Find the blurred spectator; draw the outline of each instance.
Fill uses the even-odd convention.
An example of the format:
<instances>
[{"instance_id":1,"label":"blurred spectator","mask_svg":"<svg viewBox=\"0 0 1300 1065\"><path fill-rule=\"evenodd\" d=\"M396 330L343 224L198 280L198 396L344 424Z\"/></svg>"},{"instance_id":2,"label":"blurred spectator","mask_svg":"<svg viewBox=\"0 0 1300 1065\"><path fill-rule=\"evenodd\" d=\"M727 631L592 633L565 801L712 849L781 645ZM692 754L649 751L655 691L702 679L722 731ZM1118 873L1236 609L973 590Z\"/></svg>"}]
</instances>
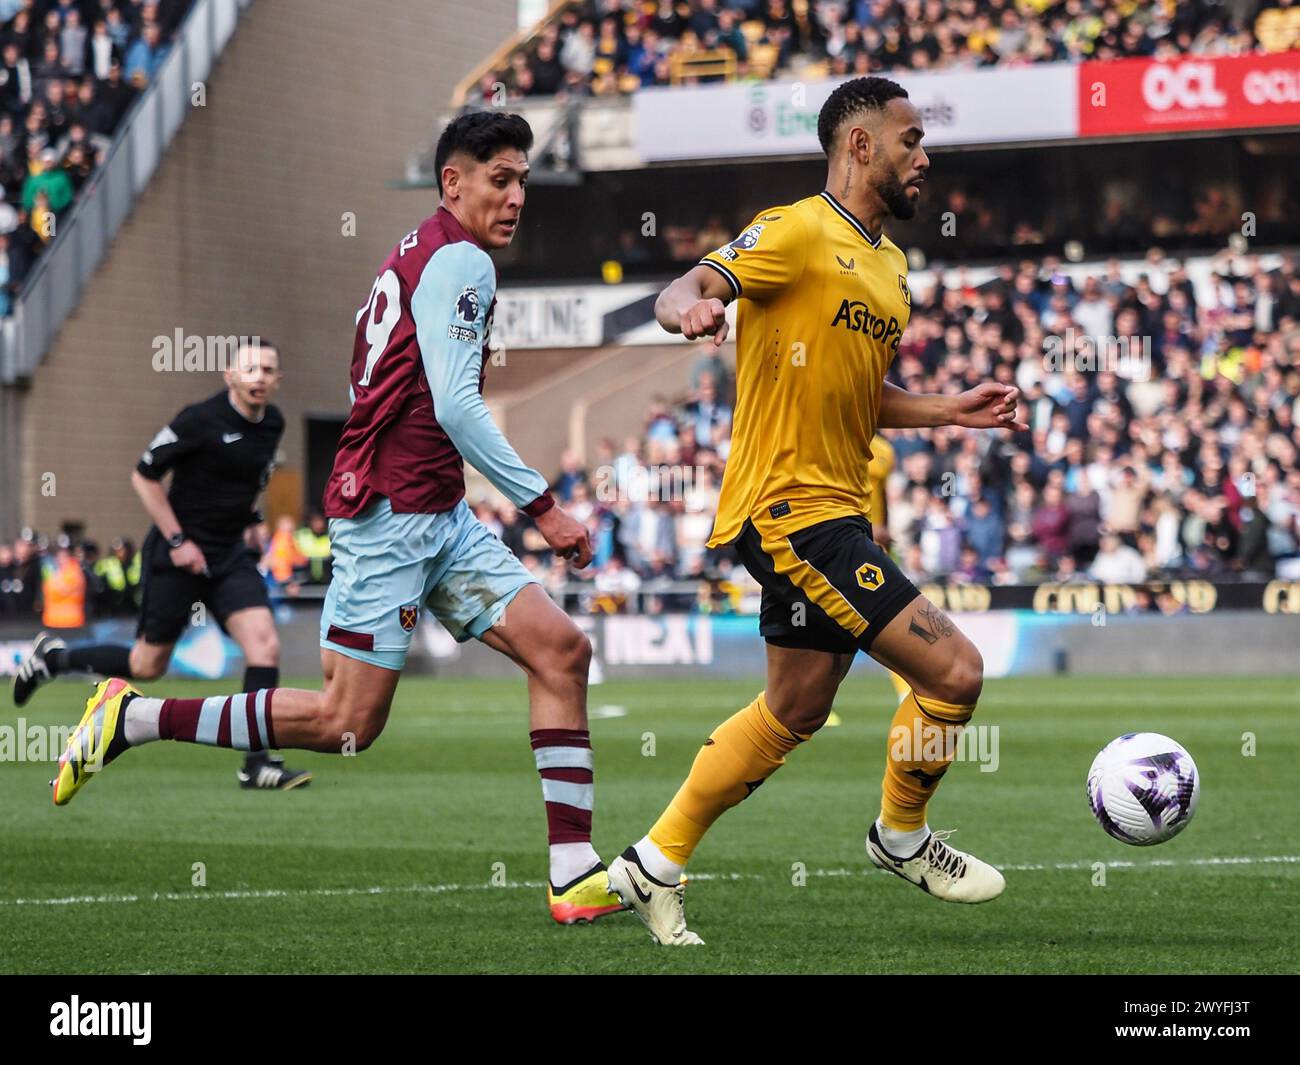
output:
<instances>
[{"instance_id":1,"label":"blurred spectator","mask_svg":"<svg viewBox=\"0 0 1300 1065\"><path fill-rule=\"evenodd\" d=\"M293 519L288 516L282 516L277 520L273 534L263 556L262 567L278 585L287 585L293 582L297 570L306 564L307 559L298 548Z\"/></svg>"},{"instance_id":2,"label":"blurred spectator","mask_svg":"<svg viewBox=\"0 0 1300 1065\"><path fill-rule=\"evenodd\" d=\"M566 450L561 457L561 473L551 487L552 491L562 503L567 504L574 499L574 490L577 485L587 483L587 475L576 453L570 450Z\"/></svg>"},{"instance_id":3,"label":"blurred spectator","mask_svg":"<svg viewBox=\"0 0 1300 1065\"><path fill-rule=\"evenodd\" d=\"M331 553L327 521L320 512L311 512L306 524L294 533L294 543L299 555L304 561L297 576L300 583L311 584L328 584L331 577Z\"/></svg>"},{"instance_id":4,"label":"blurred spectator","mask_svg":"<svg viewBox=\"0 0 1300 1065\"><path fill-rule=\"evenodd\" d=\"M596 577L594 583L596 594L593 604L595 612L604 613L621 613L627 608L629 597L640 590L642 582L636 573L626 568L619 556L614 556Z\"/></svg>"},{"instance_id":5,"label":"blurred spectator","mask_svg":"<svg viewBox=\"0 0 1300 1065\"><path fill-rule=\"evenodd\" d=\"M109 553L95 564L94 571L101 583L101 589L95 612L98 617L131 616L138 610L141 587L141 559L132 542L118 538L112 541Z\"/></svg>"},{"instance_id":6,"label":"blurred spectator","mask_svg":"<svg viewBox=\"0 0 1300 1065\"><path fill-rule=\"evenodd\" d=\"M88 38L86 29L81 22L81 13L75 6L66 12L60 34L60 54L61 60L68 74L74 77L79 77L84 73Z\"/></svg>"},{"instance_id":7,"label":"blurred spectator","mask_svg":"<svg viewBox=\"0 0 1300 1065\"><path fill-rule=\"evenodd\" d=\"M144 88L155 80L168 51L168 47L161 39L159 25L147 23L143 27L141 35L127 50L123 66L126 79L139 88Z\"/></svg>"},{"instance_id":8,"label":"blurred spectator","mask_svg":"<svg viewBox=\"0 0 1300 1065\"><path fill-rule=\"evenodd\" d=\"M1101 537L1099 549L1088 571L1090 577L1104 583L1136 583L1146 580L1148 575L1145 563L1137 550L1121 542L1120 537L1111 531L1106 531Z\"/></svg>"},{"instance_id":9,"label":"blurred spectator","mask_svg":"<svg viewBox=\"0 0 1300 1065\"><path fill-rule=\"evenodd\" d=\"M39 193L44 192L47 197L48 209L56 213L64 211L71 203L74 195L71 183L66 173L58 167L58 154L53 148L43 150L38 157L29 164L29 175L23 186L21 203L24 209L32 211Z\"/></svg>"},{"instance_id":10,"label":"blurred spectator","mask_svg":"<svg viewBox=\"0 0 1300 1065\"><path fill-rule=\"evenodd\" d=\"M42 624L45 628L81 628L86 622L87 576L73 553L70 541L67 536L60 536L55 552L42 566L41 578Z\"/></svg>"},{"instance_id":11,"label":"blurred spectator","mask_svg":"<svg viewBox=\"0 0 1300 1065\"><path fill-rule=\"evenodd\" d=\"M1069 509L1064 502L1061 487L1051 483L1045 488L1040 506L1035 511L1031 522L1034 538L1046 553L1049 559L1055 561L1069 552Z\"/></svg>"},{"instance_id":12,"label":"blurred spectator","mask_svg":"<svg viewBox=\"0 0 1300 1065\"><path fill-rule=\"evenodd\" d=\"M965 538L968 545L974 550L976 562L985 566L992 560L1002 555L1004 544L1004 527L1002 515L995 512L987 497L981 496L974 500L965 521Z\"/></svg>"},{"instance_id":13,"label":"blurred spectator","mask_svg":"<svg viewBox=\"0 0 1300 1065\"><path fill-rule=\"evenodd\" d=\"M719 428L729 433L732 415L730 408L720 401L712 373L705 372L698 375L698 382L695 392L695 397L685 405L683 413L689 424L693 426L696 441L709 441L713 439L715 429Z\"/></svg>"}]
</instances>

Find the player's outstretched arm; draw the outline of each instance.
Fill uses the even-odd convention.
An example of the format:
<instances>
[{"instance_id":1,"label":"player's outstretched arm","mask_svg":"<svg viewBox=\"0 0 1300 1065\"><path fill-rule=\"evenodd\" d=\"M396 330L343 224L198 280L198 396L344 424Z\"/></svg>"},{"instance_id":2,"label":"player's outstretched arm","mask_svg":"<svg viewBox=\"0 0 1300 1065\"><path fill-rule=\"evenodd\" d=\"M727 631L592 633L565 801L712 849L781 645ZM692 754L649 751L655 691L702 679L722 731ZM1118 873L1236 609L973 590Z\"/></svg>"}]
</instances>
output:
<instances>
[{"instance_id":1,"label":"player's outstretched arm","mask_svg":"<svg viewBox=\"0 0 1300 1065\"><path fill-rule=\"evenodd\" d=\"M1004 429L1026 432L1029 424L1020 419L1017 408L1019 393L1017 388L988 381L957 395L946 395L913 393L886 382L882 395L879 414L879 428L930 428L949 425L975 429Z\"/></svg>"},{"instance_id":2,"label":"player's outstretched arm","mask_svg":"<svg viewBox=\"0 0 1300 1065\"><path fill-rule=\"evenodd\" d=\"M516 506L535 520L540 531L557 554L572 559L579 568L589 563L592 552L587 528L553 504L544 476L524 463L491 416L479 390L481 353L487 338L487 313L495 294L495 275L486 253L463 242L441 248L430 260L409 302L436 417L458 451Z\"/></svg>"},{"instance_id":3,"label":"player's outstretched arm","mask_svg":"<svg viewBox=\"0 0 1300 1065\"><path fill-rule=\"evenodd\" d=\"M714 345L720 347L728 334L729 327L725 317L725 301L733 296L732 288L719 273L707 266L695 266L686 274L669 284L660 294L655 305L656 319L666 331L693 339L707 335L714 336Z\"/></svg>"}]
</instances>

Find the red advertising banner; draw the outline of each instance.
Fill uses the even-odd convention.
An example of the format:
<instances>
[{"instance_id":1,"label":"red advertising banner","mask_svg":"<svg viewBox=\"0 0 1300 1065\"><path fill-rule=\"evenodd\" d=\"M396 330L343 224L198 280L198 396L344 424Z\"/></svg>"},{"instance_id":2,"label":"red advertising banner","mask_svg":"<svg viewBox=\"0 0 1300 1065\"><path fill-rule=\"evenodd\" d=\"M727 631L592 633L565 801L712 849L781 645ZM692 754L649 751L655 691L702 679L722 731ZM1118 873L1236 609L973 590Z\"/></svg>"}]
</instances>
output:
<instances>
[{"instance_id":1,"label":"red advertising banner","mask_svg":"<svg viewBox=\"0 0 1300 1065\"><path fill-rule=\"evenodd\" d=\"M1300 50L1282 53L1233 57L1184 56L1164 62L1139 59L1081 63L1078 68L1079 137L1300 125Z\"/></svg>"}]
</instances>

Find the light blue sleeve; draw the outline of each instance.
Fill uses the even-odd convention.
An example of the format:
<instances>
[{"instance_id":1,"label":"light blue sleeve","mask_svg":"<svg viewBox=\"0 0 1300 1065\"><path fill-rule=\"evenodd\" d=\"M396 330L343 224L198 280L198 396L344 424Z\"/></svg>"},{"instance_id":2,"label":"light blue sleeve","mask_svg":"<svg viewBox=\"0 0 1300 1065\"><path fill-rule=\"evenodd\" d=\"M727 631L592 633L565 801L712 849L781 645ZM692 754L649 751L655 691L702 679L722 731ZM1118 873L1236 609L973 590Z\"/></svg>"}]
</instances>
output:
<instances>
[{"instance_id":1,"label":"light blue sleeve","mask_svg":"<svg viewBox=\"0 0 1300 1065\"><path fill-rule=\"evenodd\" d=\"M487 317L495 292L495 272L487 253L466 241L442 246L431 256L409 300L437 420L464 458L480 472L517 507L523 508L544 493L548 487L543 475L525 465L494 421L479 392L480 354L486 338Z\"/></svg>"}]
</instances>

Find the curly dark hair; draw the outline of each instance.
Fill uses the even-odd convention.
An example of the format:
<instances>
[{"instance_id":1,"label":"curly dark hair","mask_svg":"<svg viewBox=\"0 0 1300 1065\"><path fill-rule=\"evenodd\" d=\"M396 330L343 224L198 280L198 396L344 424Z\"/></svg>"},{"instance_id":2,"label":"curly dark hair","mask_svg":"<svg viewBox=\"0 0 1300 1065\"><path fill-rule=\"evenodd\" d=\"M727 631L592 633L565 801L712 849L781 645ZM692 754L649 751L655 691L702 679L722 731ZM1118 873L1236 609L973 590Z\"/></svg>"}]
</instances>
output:
<instances>
[{"instance_id":1,"label":"curly dark hair","mask_svg":"<svg viewBox=\"0 0 1300 1065\"><path fill-rule=\"evenodd\" d=\"M464 152L479 162L484 162L501 148L513 148L526 153L532 148L533 134L527 121L520 114L486 111L460 115L449 123L440 135L435 152L435 176L440 196L442 192L441 172L448 158L457 151Z\"/></svg>"},{"instance_id":2,"label":"curly dark hair","mask_svg":"<svg viewBox=\"0 0 1300 1065\"><path fill-rule=\"evenodd\" d=\"M896 82L878 76L870 76L853 79L840 84L825 101L820 111L818 121L818 137L824 151L828 155L838 129L849 116L861 110L881 110L890 99L909 97L906 90Z\"/></svg>"}]
</instances>

